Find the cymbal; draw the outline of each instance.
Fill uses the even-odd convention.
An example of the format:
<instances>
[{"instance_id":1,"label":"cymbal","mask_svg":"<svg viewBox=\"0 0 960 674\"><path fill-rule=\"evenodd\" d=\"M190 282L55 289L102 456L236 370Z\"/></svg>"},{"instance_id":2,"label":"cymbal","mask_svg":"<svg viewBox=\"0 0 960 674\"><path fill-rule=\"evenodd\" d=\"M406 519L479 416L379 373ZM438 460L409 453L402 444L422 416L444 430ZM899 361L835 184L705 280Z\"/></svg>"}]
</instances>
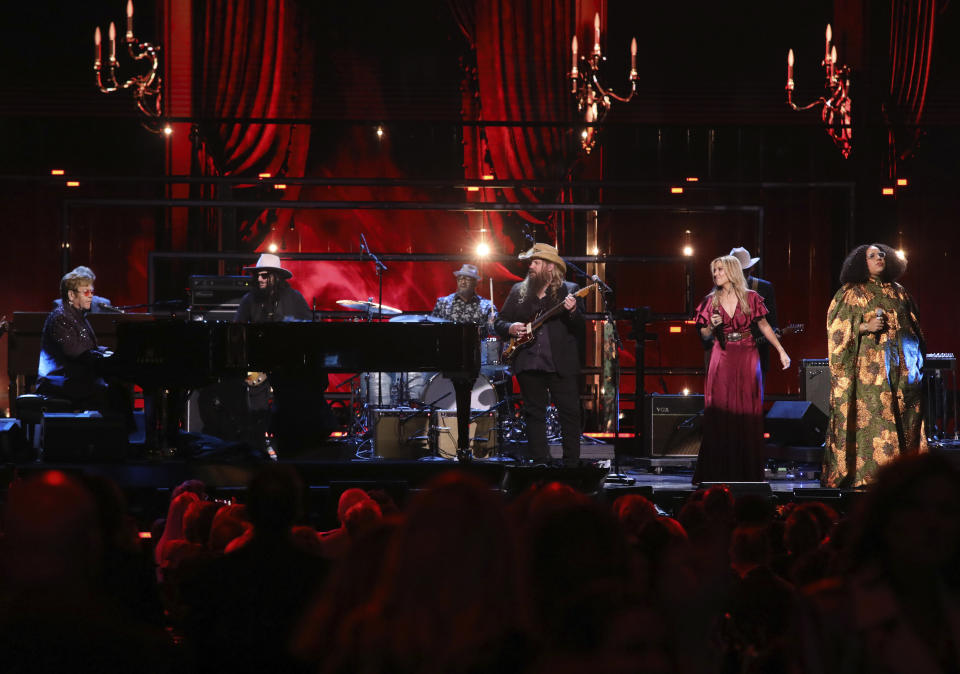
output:
<instances>
[{"instance_id":1,"label":"cymbal","mask_svg":"<svg viewBox=\"0 0 960 674\"><path fill-rule=\"evenodd\" d=\"M452 322L447 319L434 316L430 314L401 314L393 317L389 319L389 322L407 323L418 323L422 322L435 323L447 323Z\"/></svg>"},{"instance_id":2,"label":"cymbal","mask_svg":"<svg viewBox=\"0 0 960 674\"><path fill-rule=\"evenodd\" d=\"M374 302L366 301L344 299L342 300L337 300L336 303L348 309L360 311L369 311L374 314L379 313L385 315L392 315L401 314L403 310L385 305L379 305Z\"/></svg>"}]
</instances>

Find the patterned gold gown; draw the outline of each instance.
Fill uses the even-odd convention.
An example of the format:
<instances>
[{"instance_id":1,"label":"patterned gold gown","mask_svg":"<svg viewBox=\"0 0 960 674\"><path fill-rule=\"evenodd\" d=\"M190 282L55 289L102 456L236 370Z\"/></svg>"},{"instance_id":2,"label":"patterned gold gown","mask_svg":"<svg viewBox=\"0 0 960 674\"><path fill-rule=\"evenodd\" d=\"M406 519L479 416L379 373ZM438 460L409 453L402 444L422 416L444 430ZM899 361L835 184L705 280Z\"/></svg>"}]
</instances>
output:
<instances>
[{"instance_id":1,"label":"patterned gold gown","mask_svg":"<svg viewBox=\"0 0 960 674\"><path fill-rule=\"evenodd\" d=\"M923 429L923 404L922 373L924 342L913 300L901 284L872 281L844 285L835 295L828 310L827 325L831 380L830 413L823 463L822 482L824 486L846 488L863 486L870 483L879 467L905 452L927 450ZM865 314L873 316L878 308L885 313L888 329L879 335L858 333Z\"/></svg>"}]
</instances>

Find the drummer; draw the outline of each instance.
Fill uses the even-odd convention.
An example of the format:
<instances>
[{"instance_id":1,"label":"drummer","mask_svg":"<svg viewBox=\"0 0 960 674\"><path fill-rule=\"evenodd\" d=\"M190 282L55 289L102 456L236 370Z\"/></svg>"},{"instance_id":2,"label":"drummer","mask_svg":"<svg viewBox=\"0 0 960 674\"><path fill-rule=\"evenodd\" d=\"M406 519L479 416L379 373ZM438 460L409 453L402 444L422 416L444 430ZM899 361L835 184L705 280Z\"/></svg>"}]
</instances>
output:
<instances>
[{"instance_id":1,"label":"drummer","mask_svg":"<svg viewBox=\"0 0 960 674\"><path fill-rule=\"evenodd\" d=\"M476 289L481 277L476 266L471 264L463 264L461 268L453 273L456 279L457 290L453 294L437 298L437 301L431 315L461 324L488 325L491 334L497 311L491 299L485 299L476 293Z\"/></svg>"}]
</instances>

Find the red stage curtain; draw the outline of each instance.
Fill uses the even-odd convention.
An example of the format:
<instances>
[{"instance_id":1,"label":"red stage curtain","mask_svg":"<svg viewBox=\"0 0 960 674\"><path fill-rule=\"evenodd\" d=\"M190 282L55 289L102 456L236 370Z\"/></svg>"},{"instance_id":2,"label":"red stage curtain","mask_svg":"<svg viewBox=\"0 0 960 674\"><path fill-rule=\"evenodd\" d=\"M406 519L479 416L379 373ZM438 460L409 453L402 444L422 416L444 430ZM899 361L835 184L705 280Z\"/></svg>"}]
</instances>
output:
<instances>
[{"instance_id":1,"label":"red stage curtain","mask_svg":"<svg viewBox=\"0 0 960 674\"><path fill-rule=\"evenodd\" d=\"M568 88L569 46L576 16L576 0L532 0L518 3L507 0L451 0L452 11L475 53L476 65L475 87L477 101L471 105L465 94L464 116L467 121L496 122L554 122L572 121L574 108ZM562 180L569 172L578 155L579 147L568 127L540 126L504 126L466 127L465 136L474 140L466 143L465 161L468 179L491 174L501 180ZM516 190L483 190L470 195L480 201L516 201L553 202L561 200L557 190L523 188ZM502 225L498 216L491 214L487 219L494 230L502 236ZM521 217L532 223L544 223L539 214L521 213ZM552 224L547 226L548 238L553 238Z\"/></svg>"},{"instance_id":2,"label":"red stage curtain","mask_svg":"<svg viewBox=\"0 0 960 674\"><path fill-rule=\"evenodd\" d=\"M909 157L919 136L918 126L922 117L929 78L937 10L937 0L891 0L890 49L890 78L888 120L892 125L890 138L891 158L894 162Z\"/></svg>"},{"instance_id":3,"label":"red stage curtain","mask_svg":"<svg viewBox=\"0 0 960 674\"><path fill-rule=\"evenodd\" d=\"M305 26L298 3L293 0L208 0L198 4L197 44L198 48L195 111L204 119L309 117L312 110L312 52L303 34ZM309 144L310 128L308 124L216 123L204 122L202 129L203 145L199 159L203 175L241 175L268 172L274 175L302 176ZM286 198L295 200L298 190L292 186L285 193Z\"/></svg>"}]
</instances>

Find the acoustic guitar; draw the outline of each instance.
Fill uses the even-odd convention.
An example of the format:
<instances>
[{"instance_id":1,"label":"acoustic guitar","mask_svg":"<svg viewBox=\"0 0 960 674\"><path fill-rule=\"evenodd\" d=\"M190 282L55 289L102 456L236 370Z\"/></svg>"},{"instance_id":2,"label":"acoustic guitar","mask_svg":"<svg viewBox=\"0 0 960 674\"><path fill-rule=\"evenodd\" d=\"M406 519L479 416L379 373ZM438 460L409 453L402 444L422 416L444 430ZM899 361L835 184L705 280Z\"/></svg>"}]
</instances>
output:
<instances>
[{"instance_id":1,"label":"acoustic guitar","mask_svg":"<svg viewBox=\"0 0 960 674\"><path fill-rule=\"evenodd\" d=\"M536 333L545 321L546 321L563 310L563 302L560 303L539 315L532 321L525 325L526 331L522 336L516 337L511 337L504 348L501 358L501 362L508 362L515 355L516 351L528 345L535 339ZM574 297L581 298L585 297L592 291L597 289L597 284L594 283L573 293Z\"/></svg>"}]
</instances>

